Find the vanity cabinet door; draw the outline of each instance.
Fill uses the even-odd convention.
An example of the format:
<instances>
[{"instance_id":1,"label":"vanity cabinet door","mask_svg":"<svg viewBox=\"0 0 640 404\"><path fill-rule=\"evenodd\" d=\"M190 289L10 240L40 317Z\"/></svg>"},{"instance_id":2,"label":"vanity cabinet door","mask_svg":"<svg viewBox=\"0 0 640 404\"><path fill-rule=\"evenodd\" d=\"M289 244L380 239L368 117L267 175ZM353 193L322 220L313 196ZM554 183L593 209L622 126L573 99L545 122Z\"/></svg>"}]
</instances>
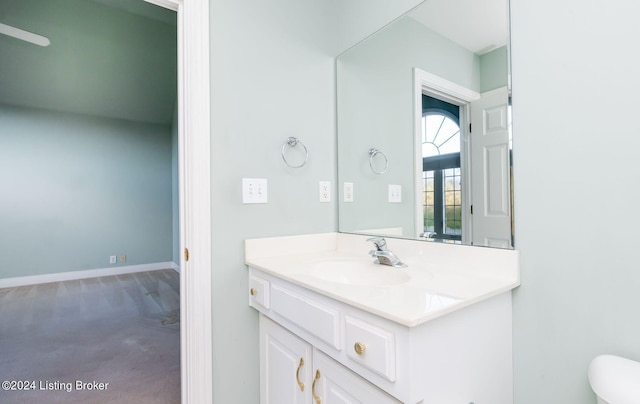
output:
<instances>
[{"instance_id":1,"label":"vanity cabinet door","mask_svg":"<svg viewBox=\"0 0 640 404\"><path fill-rule=\"evenodd\" d=\"M311 397L312 346L271 320L260 314L260 390L262 404L281 404L285 403L298 404L312 404Z\"/></svg>"},{"instance_id":2,"label":"vanity cabinet door","mask_svg":"<svg viewBox=\"0 0 640 404\"><path fill-rule=\"evenodd\" d=\"M397 403L402 403L395 399L318 350L314 350L314 377L312 385L312 394L315 404L369 404L374 403L378 404Z\"/></svg>"}]
</instances>

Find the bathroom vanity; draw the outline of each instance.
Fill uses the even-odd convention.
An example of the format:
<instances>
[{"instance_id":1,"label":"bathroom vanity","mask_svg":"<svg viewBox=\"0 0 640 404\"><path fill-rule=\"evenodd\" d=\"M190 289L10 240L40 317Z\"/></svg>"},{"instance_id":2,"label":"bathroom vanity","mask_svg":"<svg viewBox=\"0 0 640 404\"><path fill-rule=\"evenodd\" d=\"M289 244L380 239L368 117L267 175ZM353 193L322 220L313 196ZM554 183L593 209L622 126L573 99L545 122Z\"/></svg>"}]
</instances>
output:
<instances>
[{"instance_id":1,"label":"bathroom vanity","mask_svg":"<svg viewBox=\"0 0 640 404\"><path fill-rule=\"evenodd\" d=\"M513 403L511 303L511 289L519 285L518 251L448 245L440 243L397 239L386 240L389 246L408 266L399 268L374 264L368 252L372 247L365 236L339 233L321 234L246 240L246 263L249 268L249 305L260 312L261 403L371 403L502 404Z\"/></svg>"}]
</instances>

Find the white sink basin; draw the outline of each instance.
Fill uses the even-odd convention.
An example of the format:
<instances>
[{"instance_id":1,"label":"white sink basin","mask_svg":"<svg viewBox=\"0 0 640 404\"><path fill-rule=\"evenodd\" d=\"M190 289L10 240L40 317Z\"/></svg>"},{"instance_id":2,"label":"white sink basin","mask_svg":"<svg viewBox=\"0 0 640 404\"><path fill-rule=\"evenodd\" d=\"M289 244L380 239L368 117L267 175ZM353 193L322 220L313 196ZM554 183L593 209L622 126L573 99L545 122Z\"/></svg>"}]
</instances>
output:
<instances>
[{"instance_id":1,"label":"white sink basin","mask_svg":"<svg viewBox=\"0 0 640 404\"><path fill-rule=\"evenodd\" d=\"M358 259L330 259L311 263L308 269L305 270L305 274L310 277L323 281L342 284L362 286L389 286L396 285L408 282L411 278L404 269L380 265Z\"/></svg>"}]
</instances>

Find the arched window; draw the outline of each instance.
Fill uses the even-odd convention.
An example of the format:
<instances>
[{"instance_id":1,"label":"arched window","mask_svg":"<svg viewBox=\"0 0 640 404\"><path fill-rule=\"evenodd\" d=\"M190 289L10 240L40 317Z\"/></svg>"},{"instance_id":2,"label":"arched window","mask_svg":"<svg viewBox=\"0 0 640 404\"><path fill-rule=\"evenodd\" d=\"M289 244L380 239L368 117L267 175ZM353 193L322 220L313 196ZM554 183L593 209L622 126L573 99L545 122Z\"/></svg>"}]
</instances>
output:
<instances>
[{"instance_id":1,"label":"arched window","mask_svg":"<svg viewBox=\"0 0 640 404\"><path fill-rule=\"evenodd\" d=\"M422 135L423 181L423 201L424 233L433 238L455 240L461 240L462 232L462 189L460 163L461 137L459 123L459 107L424 95L423 100Z\"/></svg>"},{"instance_id":2,"label":"arched window","mask_svg":"<svg viewBox=\"0 0 640 404\"><path fill-rule=\"evenodd\" d=\"M446 114L439 111L428 111L423 114L422 120L423 130L422 153L422 157L425 158L444 155L454 153L460 153L460 128L456 120Z\"/></svg>"}]
</instances>

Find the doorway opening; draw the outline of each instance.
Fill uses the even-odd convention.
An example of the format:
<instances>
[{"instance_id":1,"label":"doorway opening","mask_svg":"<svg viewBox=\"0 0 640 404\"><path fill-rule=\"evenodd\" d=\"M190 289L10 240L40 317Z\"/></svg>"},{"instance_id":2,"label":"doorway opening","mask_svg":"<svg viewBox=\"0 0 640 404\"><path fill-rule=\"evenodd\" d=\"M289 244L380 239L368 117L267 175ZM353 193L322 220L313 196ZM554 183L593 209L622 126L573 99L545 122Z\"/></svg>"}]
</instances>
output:
<instances>
[{"instance_id":1,"label":"doorway opening","mask_svg":"<svg viewBox=\"0 0 640 404\"><path fill-rule=\"evenodd\" d=\"M414 113L415 165L415 189L423 192L416 192L415 210L417 237L453 243L469 243L468 237L471 233L470 206L470 167L468 153L470 130L470 103L480 98L480 94L428 72L414 68Z\"/></svg>"},{"instance_id":2,"label":"doorway opening","mask_svg":"<svg viewBox=\"0 0 640 404\"><path fill-rule=\"evenodd\" d=\"M209 0L144 0L177 12L178 32L178 163L180 243L180 267L181 369L182 403L213 402L212 372L212 332L211 279L212 256L211 247L211 188L210 97Z\"/></svg>"},{"instance_id":3,"label":"doorway opening","mask_svg":"<svg viewBox=\"0 0 640 404\"><path fill-rule=\"evenodd\" d=\"M415 189L425 191L416 193L415 208L417 237L435 238L449 242L506 248L512 247L510 163L510 123L508 91L506 87L485 92L481 94L419 69L414 69L414 93ZM439 169L443 171L440 190L436 192L439 175L434 172ZM441 208L436 207L436 201L441 204ZM452 147L459 145L459 151ZM426 96L426 101L423 108L423 100ZM449 196L444 195L449 190Z\"/></svg>"}]
</instances>

